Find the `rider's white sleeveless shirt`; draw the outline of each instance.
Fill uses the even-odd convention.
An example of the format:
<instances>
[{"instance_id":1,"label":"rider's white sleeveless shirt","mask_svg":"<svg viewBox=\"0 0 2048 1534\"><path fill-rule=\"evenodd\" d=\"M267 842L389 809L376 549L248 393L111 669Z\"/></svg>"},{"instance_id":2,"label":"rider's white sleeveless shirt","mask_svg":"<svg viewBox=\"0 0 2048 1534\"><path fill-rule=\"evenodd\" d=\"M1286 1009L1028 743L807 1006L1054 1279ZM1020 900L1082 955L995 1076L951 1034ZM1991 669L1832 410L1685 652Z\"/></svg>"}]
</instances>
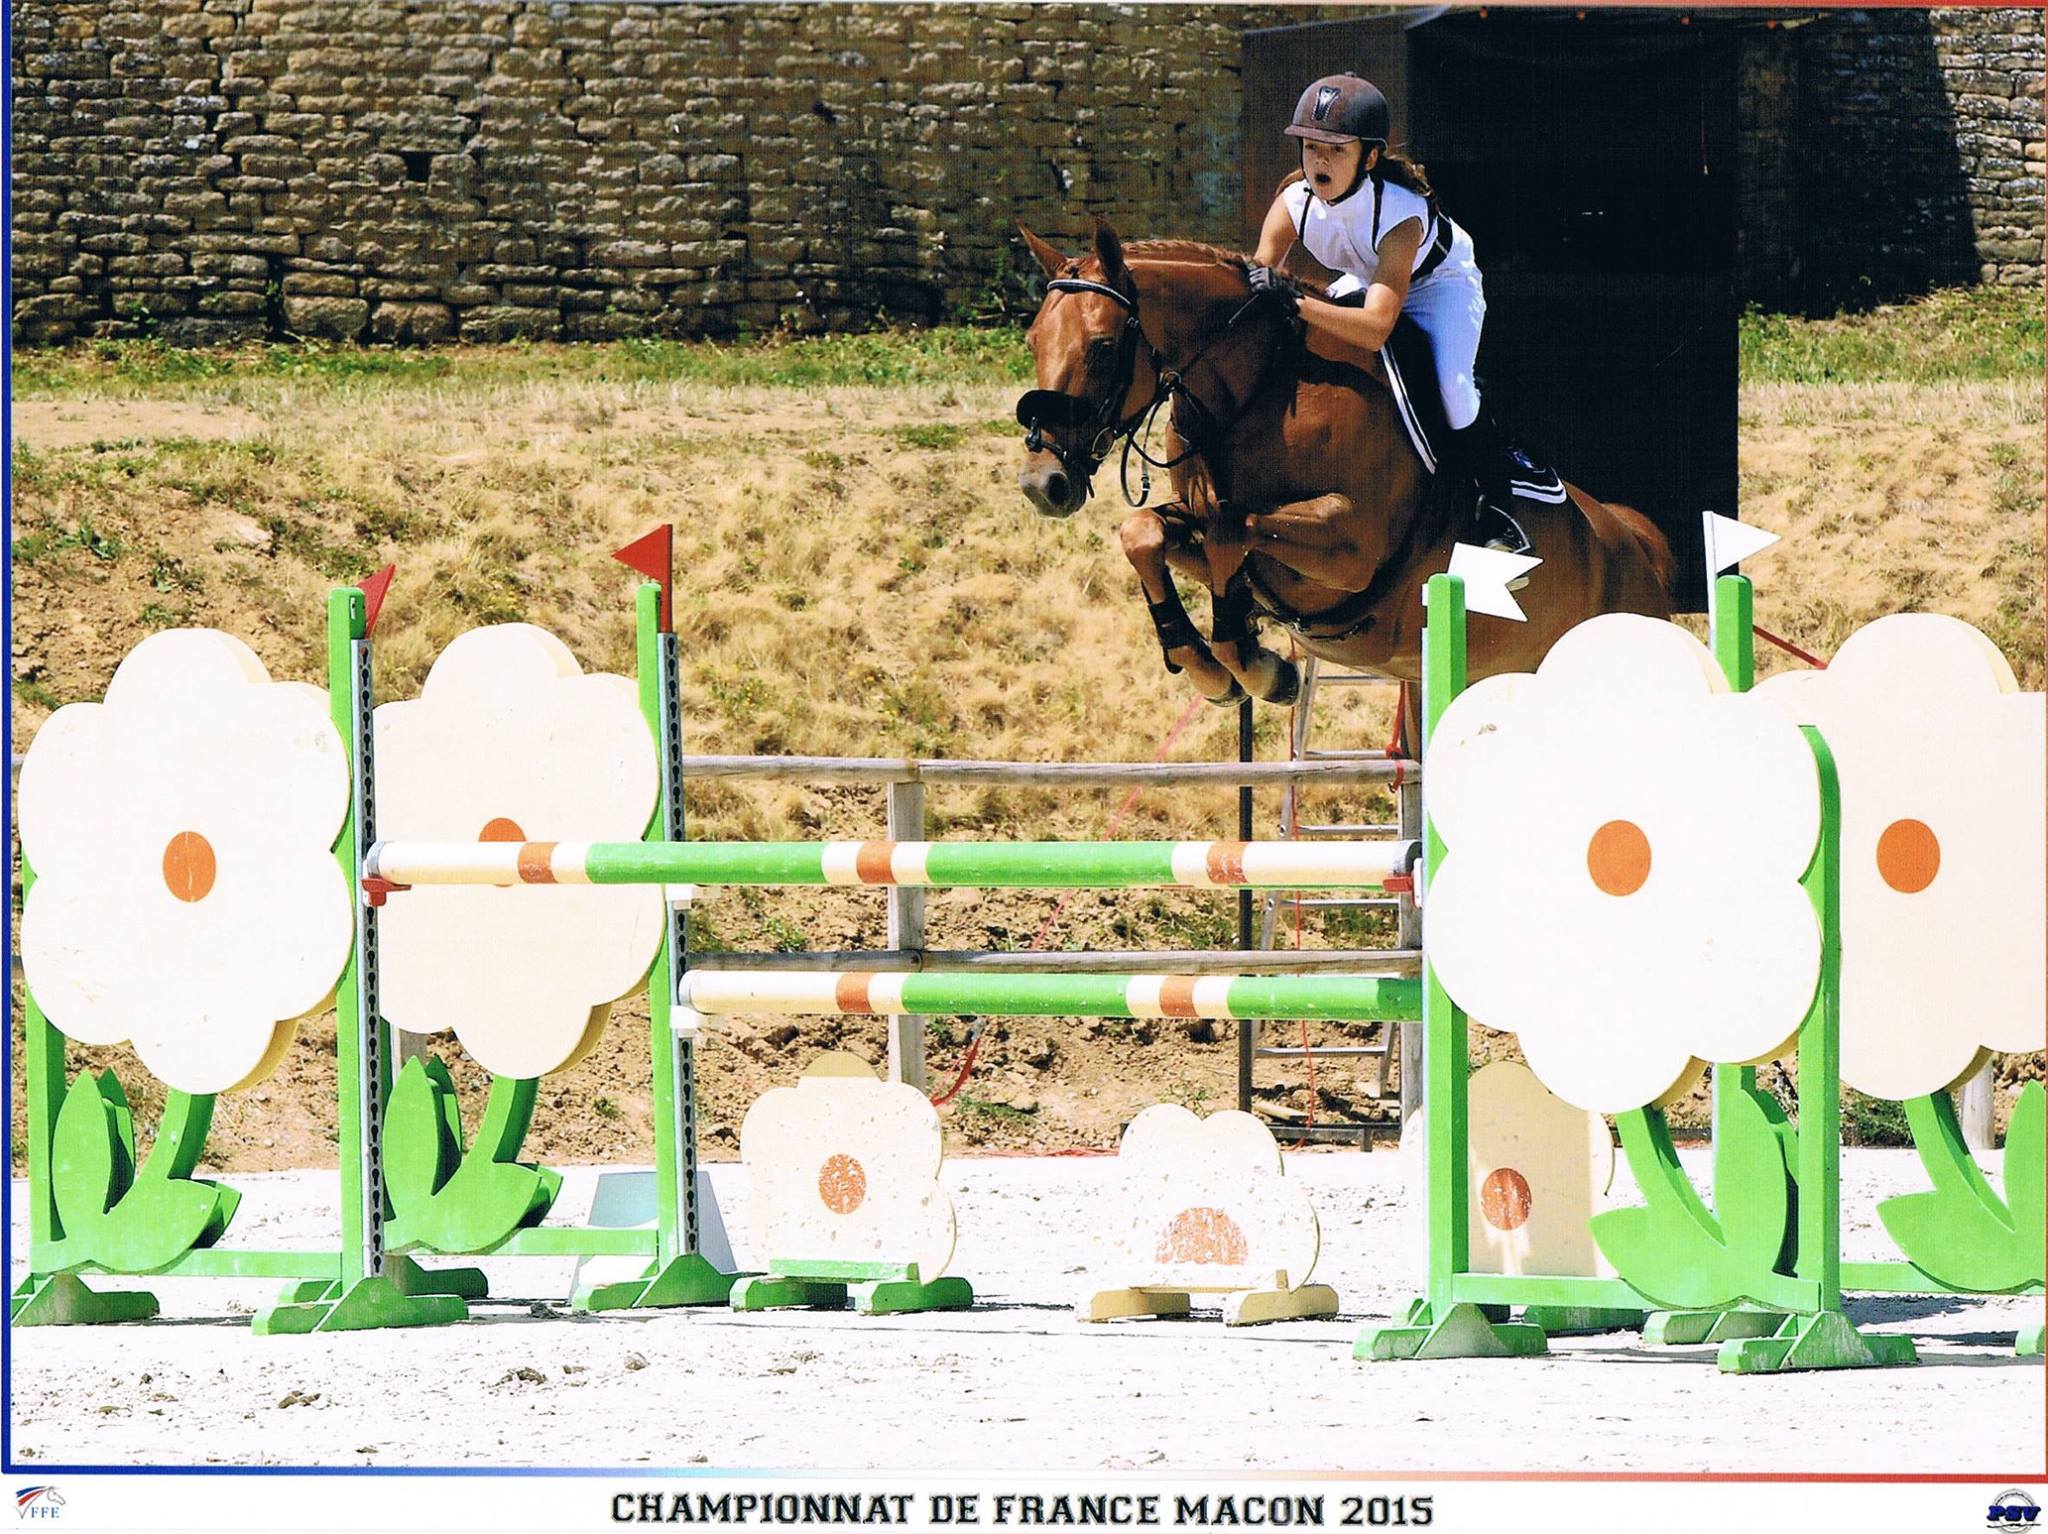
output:
<instances>
[{"instance_id":1,"label":"rider's white sleeveless shirt","mask_svg":"<svg viewBox=\"0 0 2048 1534\"><path fill-rule=\"evenodd\" d=\"M1447 267L1472 259L1469 235L1415 192L1383 178L1366 177L1352 194L1332 204L1315 197L1305 181L1292 182L1281 195L1302 244L1324 266L1369 285L1378 275L1380 245L1385 236L1408 219L1418 220L1423 228L1410 272L1411 291L1435 279Z\"/></svg>"}]
</instances>

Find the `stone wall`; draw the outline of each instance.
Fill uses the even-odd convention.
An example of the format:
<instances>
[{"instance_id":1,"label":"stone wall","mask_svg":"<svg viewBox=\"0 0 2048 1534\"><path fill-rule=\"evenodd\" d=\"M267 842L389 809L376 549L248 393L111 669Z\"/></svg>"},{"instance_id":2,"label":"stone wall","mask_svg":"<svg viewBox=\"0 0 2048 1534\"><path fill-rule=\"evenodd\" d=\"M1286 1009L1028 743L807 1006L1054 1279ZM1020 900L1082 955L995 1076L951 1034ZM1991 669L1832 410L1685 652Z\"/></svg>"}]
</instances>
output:
<instances>
[{"instance_id":1,"label":"stone wall","mask_svg":"<svg viewBox=\"0 0 2048 1534\"><path fill-rule=\"evenodd\" d=\"M1239 239L1239 34L1248 28L1364 12L1235 5L660 5L530 0L15 0L14 331L23 340L148 333L183 342L284 335L405 341L716 334L781 325L807 330L1002 312L1023 299L1015 220L1072 239L1093 212L1114 214L1127 233ZM1779 79L1757 129L1795 119L1809 153L1754 143L1744 171L1760 234L1748 259L1759 293L1794 270L1800 292L1862 296L1957 280L2041 279L2041 12L1846 13L1801 30L1793 96Z\"/></svg>"},{"instance_id":2,"label":"stone wall","mask_svg":"<svg viewBox=\"0 0 2048 1534\"><path fill-rule=\"evenodd\" d=\"M1861 303L1955 283L2039 284L2043 279L2044 61L2043 13L2038 9L1850 11L1798 29L1799 117L1791 169L1800 209L1798 296L1809 308Z\"/></svg>"},{"instance_id":3,"label":"stone wall","mask_svg":"<svg viewBox=\"0 0 2048 1534\"><path fill-rule=\"evenodd\" d=\"M856 327L881 313L924 320L1002 307L1022 296L1013 221L1071 235L1092 211L1114 212L1131 232L1236 239L1240 30L1292 19L1274 6L553 5L522 0L29 0L16 9L15 325L28 340L142 329L189 341L257 334L416 340L714 333L778 325Z\"/></svg>"}]
</instances>

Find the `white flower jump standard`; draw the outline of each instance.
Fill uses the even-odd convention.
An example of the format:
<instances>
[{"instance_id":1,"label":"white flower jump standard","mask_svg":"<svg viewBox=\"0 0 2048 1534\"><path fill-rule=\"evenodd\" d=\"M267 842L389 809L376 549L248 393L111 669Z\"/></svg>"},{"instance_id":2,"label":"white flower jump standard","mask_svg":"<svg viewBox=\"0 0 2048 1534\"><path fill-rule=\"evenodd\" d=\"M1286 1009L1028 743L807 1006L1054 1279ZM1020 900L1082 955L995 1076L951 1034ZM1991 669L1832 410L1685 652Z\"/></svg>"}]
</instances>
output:
<instances>
[{"instance_id":1,"label":"white flower jump standard","mask_svg":"<svg viewBox=\"0 0 2048 1534\"><path fill-rule=\"evenodd\" d=\"M1379 888L1408 873L1418 855L1415 842L1281 842L1205 841L1159 842L659 842L644 843L500 842L392 842L374 844L364 862L364 876L395 886L430 885L613 884L959 886L994 888Z\"/></svg>"}]
</instances>

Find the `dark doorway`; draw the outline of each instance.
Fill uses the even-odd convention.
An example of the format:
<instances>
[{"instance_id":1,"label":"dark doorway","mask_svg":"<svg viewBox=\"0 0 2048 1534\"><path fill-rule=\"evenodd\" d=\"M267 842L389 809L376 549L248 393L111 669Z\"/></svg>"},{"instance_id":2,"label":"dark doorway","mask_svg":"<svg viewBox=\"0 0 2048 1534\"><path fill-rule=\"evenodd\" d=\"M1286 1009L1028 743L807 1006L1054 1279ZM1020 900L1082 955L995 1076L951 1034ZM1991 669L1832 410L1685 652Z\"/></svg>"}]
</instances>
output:
<instances>
[{"instance_id":1,"label":"dark doorway","mask_svg":"<svg viewBox=\"0 0 2048 1534\"><path fill-rule=\"evenodd\" d=\"M1381 82L1396 106L1395 136L1426 164L1446 210L1473 235L1489 309L1478 364L1490 398L1516 435L1594 496L1636 505L1660 523L1680 555L1680 602L1691 610L1704 605L1699 515L1705 509L1736 515L1738 351L1735 290L1735 26L1669 12L1491 10L1279 29L1246 35L1247 218L1262 213L1294 157L1281 133L1297 92L1316 75L1348 68Z\"/></svg>"}]
</instances>

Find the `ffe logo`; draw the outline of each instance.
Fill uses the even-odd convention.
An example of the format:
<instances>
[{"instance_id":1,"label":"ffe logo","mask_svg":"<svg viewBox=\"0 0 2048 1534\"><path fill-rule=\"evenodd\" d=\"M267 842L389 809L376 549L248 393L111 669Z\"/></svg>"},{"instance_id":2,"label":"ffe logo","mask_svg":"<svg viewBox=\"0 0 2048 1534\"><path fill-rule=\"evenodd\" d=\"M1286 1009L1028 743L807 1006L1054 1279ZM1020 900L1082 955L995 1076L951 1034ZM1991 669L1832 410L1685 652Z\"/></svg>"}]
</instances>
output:
<instances>
[{"instance_id":1,"label":"ffe logo","mask_svg":"<svg viewBox=\"0 0 2048 1534\"><path fill-rule=\"evenodd\" d=\"M46 1484L22 1488L16 1491L17 1515L21 1520L59 1518L65 1504L64 1499L54 1486Z\"/></svg>"}]
</instances>

